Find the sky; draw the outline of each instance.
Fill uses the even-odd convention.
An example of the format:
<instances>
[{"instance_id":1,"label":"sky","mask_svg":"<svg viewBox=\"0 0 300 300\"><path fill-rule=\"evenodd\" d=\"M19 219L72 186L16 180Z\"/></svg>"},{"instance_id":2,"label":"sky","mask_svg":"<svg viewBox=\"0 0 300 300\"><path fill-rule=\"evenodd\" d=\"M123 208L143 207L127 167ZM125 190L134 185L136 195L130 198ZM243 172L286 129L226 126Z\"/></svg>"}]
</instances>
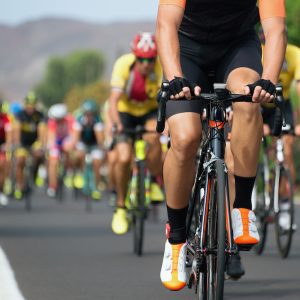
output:
<instances>
[{"instance_id":1,"label":"sky","mask_svg":"<svg viewBox=\"0 0 300 300\"><path fill-rule=\"evenodd\" d=\"M1 7L0 22L9 25L17 25L23 22L44 17L68 17L88 21L102 23L129 20L151 20L155 19L157 10L158 0L1 0Z\"/></svg>"}]
</instances>

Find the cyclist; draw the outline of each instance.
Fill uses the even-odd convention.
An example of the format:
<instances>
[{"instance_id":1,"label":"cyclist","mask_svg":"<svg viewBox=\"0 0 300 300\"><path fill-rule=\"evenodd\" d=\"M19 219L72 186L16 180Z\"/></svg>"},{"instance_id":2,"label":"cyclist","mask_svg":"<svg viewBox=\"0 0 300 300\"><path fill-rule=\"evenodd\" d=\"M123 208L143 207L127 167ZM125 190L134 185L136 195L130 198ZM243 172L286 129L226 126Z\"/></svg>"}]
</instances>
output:
<instances>
[{"instance_id":1,"label":"cyclist","mask_svg":"<svg viewBox=\"0 0 300 300\"><path fill-rule=\"evenodd\" d=\"M113 124L109 111L109 100L107 100L104 104L102 110L103 119L104 123L104 131L105 139L104 143L107 151L106 159L107 157L108 175L108 187L110 194L109 204L112 206L115 206L116 202L115 177L115 171L116 156L116 152L112 145L113 141L113 134L111 130L113 126Z\"/></svg>"},{"instance_id":2,"label":"cyclist","mask_svg":"<svg viewBox=\"0 0 300 300\"><path fill-rule=\"evenodd\" d=\"M134 128L138 125L145 125L148 130L155 130L156 122L157 104L156 97L162 78L161 66L157 57L157 50L154 36L148 32L144 32L136 35L132 43L132 53L121 56L116 62L113 69L111 81L112 88L109 100L110 102L110 111L112 122L117 125L118 132L121 133L123 128ZM127 232L128 228L128 221L126 217L125 200L129 178L129 172L132 159L132 148L130 136L122 134L120 134L116 146L115 180L117 195L117 206L112 221L112 229L115 234L123 234ZM159 175L162 169L161 156L161 148L158 135L149 134L144 136L149 148L147 156L148 166L149 170L153 176ZM151 197L154 198L154 186L157 190L157 185L151 184Z\"/></svg>"},{"instance_id":3,"label":"cyclist","mask_svg":"<svg viewBox=\"0 0 300 300\"><path fill-rule=\"evenodd\" d=\"M282 67L279 79L283 89L283 95L285 100L285 110L286 126L281 129L286 133L282 136L282 140L283 138L285 159L287 163L289 169L291 173L293 183L295 183L295 168L293 154L293 149L295 128L292 104L290 98L290 91L292 83L295 79L296 84L296 88L298 99L297 105L300 101L300 49L296 46L288 43L286 50L285 58ZM263 120L266 128L265 131L267 135L273 127L274 121L275 110L274 105L270 104L263 104ZM259 34L263 49L264 49L265 39L263 32L260 29Z\"/></svg>"},{"instance_id":4,"label":"cyclist","mask_svg":"<svg viewBox=\"0 0 300 300\"><path fill-rule=\"evenodd\" d=\"M16 159L16 185L14 193L14 197L19 200L23 197L24 179L23 172L25 165L25 161L30 151L33 158L33 174L36 179L36 177L39 165L42 161L43 157L43 151L46 141L46 130L44 114L36 108L38 99L34 92L30 91L24 99L24 108L16 114L14 125L14 142L16 145L16 150L14 154Z\"/></svg>"},{"instance_id":5,"label":"cyclist","mask_svg":"<svg viewBox=\"0 0 300 300\"><path fill-rule=\"evenodd\" d=\"M200 108L195 101L179 100L191 98L191 93L209 92L208 73L214 71L216 81L226 83L229 90L236 93L246 93L253 92L253 101L257 104L241 103L234 103L235 117L233 121L231 145L234 157L234 170L236 185L236 194L232 216L234 240L238 244L255 244L260 241L255 223L255 216L251 209L251 195L255 179L259 148L262 136L262 121L259 103L269 101L274 98L275 89L283 59L286 45L284 0L260 0L257 8L256 0L238 1L172 0L160 0L157 21L157 33L158 49L166 80L170 83L171 98L175 100L167 102L167 114L171 140L171 146L164 164L164 173L170 234L165 245L165 252L160 275L164 286L172 290L181 290L186 284L185 262L186 256L186 218L189 195L193 184L195 164L194 160L201 136ZM263 69L261 63L261 47L253 26L259 21L259 14L266 37L265 56ZM237 277L244 273L238 259L233 266L228 264L227 274Z\"/></svg>"},{"instance_id":6,"label":"cyclist","mask_svg":"<svg viewBox=\"0 0 300 300\"><path fill-rule=\"evenodd\" d=\"M98 106L94 100L88 99L82 103L81 108L81 113L78 115L76 124L75 126L77 134L77 140L79 140L76 145L76 149L75 154L77 162L78 167L82 170L84 165L85 153L88 146L91 150L91 154L93 159L93 165L95 180L95 188L92 192L92 197L96 200L100 200L101 194L99 190L100 179L100 170L101 164L104 158L103 144L104 140L104 127L102 122L99 116L99 110ZM82 172L74 176L74 185L78 188L83 188Z\"/></svg>"},{"instance_id":7,"label":"cyclist","mask_svg":"<svg viewBox=\"0 0 300 300\"><path fill-rule=\"evenodd\" d=\"M56 104L51 106L48 112L48 143L49 154L48 169L48 176L49 176L47 193L49 197L55 197L57 188L57 171L59 158L62 152L64 154L65 158L66 176L68 180L67 183L74 181L73 180L73 165L71 159L71 154L72 150L74 150L76 142L76 137L74 125L75 121L74 117L68 113L66 105L62 104ZM68 186L72 186L72 183L70 185L66 184Z\"/></svg>"},{"instance_id":8,"label":"cyclist","mask_svg":"<svg viewBox=\"0 0 300 300\"><path fill-rule=\"evenodd\" d=\"M0 100L0 170L1 168L0 177L0 205L5 206L8 204L8 199L6 195L3 191L4 183L7 177L9 169L9 162L7 158L7 153L11 150L12 140L12 130L11 121L7 113L4 112L2 108L3 104L2 100Z\"/></svg>"}]
</instances>

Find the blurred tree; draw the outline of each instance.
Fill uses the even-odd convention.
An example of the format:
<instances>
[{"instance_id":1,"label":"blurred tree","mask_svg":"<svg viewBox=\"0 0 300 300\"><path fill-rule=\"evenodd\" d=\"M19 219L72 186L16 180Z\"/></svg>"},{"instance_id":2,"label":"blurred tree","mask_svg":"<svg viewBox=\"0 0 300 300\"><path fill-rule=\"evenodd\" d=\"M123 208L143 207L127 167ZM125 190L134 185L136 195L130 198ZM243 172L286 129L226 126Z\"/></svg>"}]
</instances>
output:
<instances>
[{"instance_id":1,"label":"blurred tree","mask_svg":"<svg viewBox=\"0 0 300 300\"><path fill-rule=\"evenodd\" d=\"M300 46L300 1L298 0L297 1L293 0L286 0L286 7L287 19L288 33L288 37L289 43L296 44L294 45Z\"/></svg>"},{"instance_id":2,"label":"blurred tree","mask_svg":"<svg viewBox=\"0 0 300 300\"><path fill-rule=\"evenodd\" d=\"M54 57L49 60L45 77L36 87L35 90L38 96L44 104L48 107L63 100L66 94L76 86L83 87L98 80L102 76L104 69L104 59L101 53L90 50L82 50L80 51L76 51L63 58L59 57Z\"/></svg>"},{"instance_id":3,"label":"blurred tree","mask_svg":"<svg viewBox=\"0 0 300 300\"><path fill-rule=\"evenodd\" d=\"M110 86L108 82L104 81L98 82L99 81L92 83L83 87L78 85L74 86L66 95L64 101L65 103L68 107L69 111L73 112L74 111L81 105L82 101L88 98L94 99L100 106L101 107L103 103L107 100L108 96L109 96Z\"/></svg>"}]
</instances>

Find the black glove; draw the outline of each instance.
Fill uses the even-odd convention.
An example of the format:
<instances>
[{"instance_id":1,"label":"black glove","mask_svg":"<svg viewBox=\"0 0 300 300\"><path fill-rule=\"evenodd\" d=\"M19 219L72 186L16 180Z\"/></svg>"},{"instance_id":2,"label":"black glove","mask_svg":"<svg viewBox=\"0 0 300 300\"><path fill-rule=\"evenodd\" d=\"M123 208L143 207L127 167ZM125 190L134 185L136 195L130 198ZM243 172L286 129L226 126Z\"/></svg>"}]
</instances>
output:
<instances>
[{"instance_id":1,"label":"black glove","mask_svg":"<svg viewBox=\"0 0 300 300\"><path fill-rule=\"evenodd\" d=\"M175 75L175 78L169 82L169 84L170 94L174 96L180 93L184 87L188 87L190 89L191 95L194 95L194 88L198 85L194 83L190 83L187 78L181 77L176 77Z\"/></svg>"},{"instance_id":2,"label":"black glove","mask_svg":"<svg viewBox=\"0 0 300 300\"><path fill-rule=\"evenodd\" d=\"M255 88L258 86L262 87L263 91L264 90L271 95L275 95L276 87L270 80L260 79L255 82L247 85L249 87L250 91L251 94L253 95Z\"/></svg>"}]
</instances>

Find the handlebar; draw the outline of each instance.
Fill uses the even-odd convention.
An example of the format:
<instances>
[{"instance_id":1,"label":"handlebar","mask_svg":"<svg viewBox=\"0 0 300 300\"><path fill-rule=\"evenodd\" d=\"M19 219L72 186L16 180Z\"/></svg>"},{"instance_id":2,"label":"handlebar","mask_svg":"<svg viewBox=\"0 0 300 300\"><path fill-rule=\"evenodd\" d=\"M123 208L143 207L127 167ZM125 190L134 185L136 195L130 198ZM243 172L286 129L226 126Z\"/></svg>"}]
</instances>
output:
<instances>
[{"instance_id":1,"label":"handlebar","mask_svg":"<svg viewBox=\"0 0 300 300\"><path fill-rule=\"evenodd\" d=\"M203 108L211 104L229 106L233 103L238 102L252 102L252 95L237 94L233 94L228 90L226 88L226 84L214 83L214 93L203 93L199 96L193 96L191 100L185 100L188 101L200 101ZM158 97L158 101L159 105L158 110L157 125L156 129L159 133L163 132L165 127L166 109L166 103L170 100L169 83L167 82L163 82L161 91ZM284 106L284 100L282 96L282 87L278 86L276 89L276 96L273 102L279 108L282 113L283 117L283 123L285 127Z\"/></svg>"}]
</instances>

